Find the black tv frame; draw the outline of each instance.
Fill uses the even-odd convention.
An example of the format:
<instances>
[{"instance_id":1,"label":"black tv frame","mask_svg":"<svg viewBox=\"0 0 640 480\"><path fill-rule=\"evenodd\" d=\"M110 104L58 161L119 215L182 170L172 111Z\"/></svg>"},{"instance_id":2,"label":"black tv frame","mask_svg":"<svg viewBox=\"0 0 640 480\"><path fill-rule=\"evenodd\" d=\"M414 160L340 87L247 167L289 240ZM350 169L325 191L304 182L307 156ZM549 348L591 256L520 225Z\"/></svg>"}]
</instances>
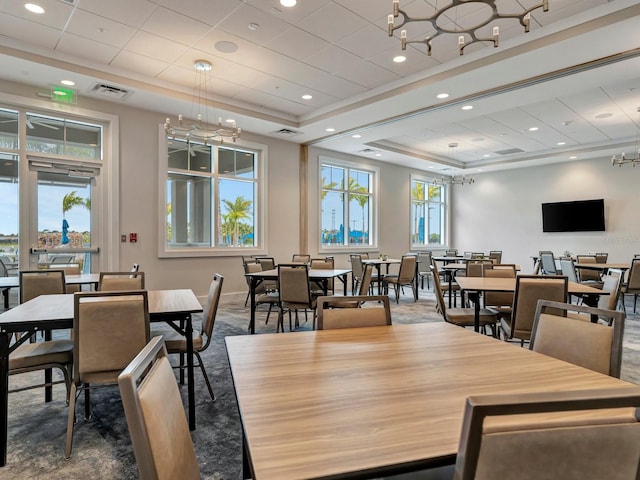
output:
<instances>
[{"instance_id":1,"label":"black tv frame","mask_svg":"<svg viewBox=\"0 0 640 480\"><path fill-rule=\"evenodd\" d=\"M605 218L604 199L594 199L575 201L542 203L542 212L543 232L551 233L556 232L584 232L605 231Z\"/></svg>"}]
</instances>

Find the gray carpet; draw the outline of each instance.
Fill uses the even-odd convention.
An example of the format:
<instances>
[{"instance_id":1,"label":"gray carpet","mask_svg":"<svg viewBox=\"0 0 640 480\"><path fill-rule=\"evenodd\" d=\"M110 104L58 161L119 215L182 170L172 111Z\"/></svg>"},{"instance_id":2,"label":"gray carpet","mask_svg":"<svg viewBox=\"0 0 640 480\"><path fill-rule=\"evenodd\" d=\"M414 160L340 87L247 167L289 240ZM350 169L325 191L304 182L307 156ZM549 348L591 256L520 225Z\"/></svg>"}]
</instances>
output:
<instances>
[{"instance_id":1,"label":"gray carpet","mask_svg":"<svg viewBox=\"0 0 640 480\"><path fill-rule=\"evenodd\" d=\"M5 479L124 479L137 478L136 466L122 407L117 388L103 389L92 393L93 419L84 422L82 398L78 404L79 420L74 436L74 448L71 460L64 461L64 449L67 415L64 399L64 386L54 387L54 402L44 404L42 389L9 394L8 465L0 469L0 478ZM250 309L244 307L242 301L223 303L219 310L212 344L204 356L204 362L214 386L217 398L216 402L211 402L200 374L196 371L197 429L193 434L203 478L220 479L241 479L241 429L224 344L224 336L246 334ZM408 294L401 297L400 304L392 303L392 315L394 323L405 323L443 321L435 311L435 302L432 292L421 290L419 302L414 303ZM640 315L629 314L626 324L622 378L640 384ZM266 326L264 311L257 314L257 333L275 333L275 315ZM40 381L40 374L24 374L10 377L10 387ZM310 322L301 325L300 330L310 330Z\"/></svg>"}]
</instances>

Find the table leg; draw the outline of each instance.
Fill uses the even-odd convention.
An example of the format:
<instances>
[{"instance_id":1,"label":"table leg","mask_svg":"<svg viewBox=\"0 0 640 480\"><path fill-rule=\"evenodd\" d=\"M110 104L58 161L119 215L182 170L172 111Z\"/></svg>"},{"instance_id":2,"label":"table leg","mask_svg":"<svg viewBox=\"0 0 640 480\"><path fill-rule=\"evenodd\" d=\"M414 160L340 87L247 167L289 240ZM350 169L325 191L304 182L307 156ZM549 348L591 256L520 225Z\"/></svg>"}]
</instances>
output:
<instances>
[{"instance_id":1,"label":"table leg","mask_svg":"<svg viewBox=\"0 0 640 480\"><path fill-rule=\"evenodd\" d=\"M379 264L375 264L375 266L377 270L378 292L378 295L382 295L383 294L382 289L382 284L381 265Z\"/></svg>"},{"instance_id":2,"label":"table leg","mask_svg":"<svg viewBox=\"0 0 640 480\"><path fill-rule=\"evenodd\" d=\"M453 280L452 282L453 276L453 271L448 271L447 274L448 283L449 291L448 289L449 303L449 308L452 308L452 293L453 287L452 289Z\"/></svg>"},{"instance_id":3,"label":"table leg","mask_svg":"<svg viewBox=\"0 0 640 480\"><path fill-rule=\"evenodd\" d=\"M190 314L187 314L185 319L186 321L186 330L185 330L187 349L187 359L188 381L189 425L191 430L196 430L195 403L194 373L193 348L193 337L192 318Z\"/></svg>"},{"instance_id":4,"label":"table leg","mask_svg":"<svg viewBox=\"0 0 640 480\"><path fill-rule=\"evenodd\" d=\"M9 308L9 293L10 289L6 288L8 289L3 289L2 294L3 294L4 302L4 308L7 309Z\"/></svg>"},{"instance_id":5,"label":"table leg","mask_svg":"<svg viewBox=\"0 0 640 480\"><path fill-rule=\"evenodd\" d=\"M45 384L45 402L51 402L53 397L52 390L53 390L52 383L53 378L52 377L52 369L49 368L44 370ZM52 335L50 330L46 330L44 333L44 338L46 342L52 340Z\"/></svg>"},{"instance_id":6,"label":"table leg","mask_svg":"<svg viewBox=\"0 0 640 480\"><path fill-rule=\"evenodd\" d=\"M9 336L8 332L2 332L0 335L0 417L3 421L0 430L0 466L6 466L7 446L8 400L8 366L9 344Z\"/></svg>"},{"instance_id":7,"label":"table leg","mask_svg":"<svg viewBox=\"0 0 640 480\"><path fill-rule=\"evenodd\" d=\"M476 291L477 292L467 292L468 297L474 304L474 331L479 333L480 329L480 292ZM461 292L461 296L463 299L463 295Z\"/></svg>"},{"instance_id":8,"label":"table leg","mask_svg":"<svg viewBox=\"0 0 640 480\"><path fill-rule=\"evenodd\" d=\"M246 437L243 429L242 438L242 479L249 479L253 478L252 472L250 454L246 442Z\"/></svg>"},{"instance_id":9,"label":"table leg","mask_svg":"<svg viewBox=\"0 0 640 480\"><path fill-rule=\"evenodd\" d=\"M251 277L250 286L250 300L251 298L250 307L250 317L249 330L250 334L255 334L255 319L256 303L255 294L256 288L258 284L258 279L254 277Z\"/></svg>"}]
</instances>

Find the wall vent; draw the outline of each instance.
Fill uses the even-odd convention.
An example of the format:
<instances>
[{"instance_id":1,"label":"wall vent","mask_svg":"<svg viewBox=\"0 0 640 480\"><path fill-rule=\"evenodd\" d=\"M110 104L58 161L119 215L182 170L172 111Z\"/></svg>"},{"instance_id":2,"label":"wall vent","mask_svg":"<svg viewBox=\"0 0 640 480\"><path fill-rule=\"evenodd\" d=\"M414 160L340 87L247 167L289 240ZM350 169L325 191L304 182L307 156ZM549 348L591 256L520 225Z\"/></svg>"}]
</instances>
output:
<instances>
[{"instance_id":1,"label":"wall vent","mask_svg":"<svg viewBox=\"0 0 640 480\"><path fill-rule=\"evenodd\" d=\"M123 100L131 94L132 92L128 90L118 87L105 84L96 84L91 88L91 92L101 96L106 97L113 99Z\"/></svg>"},{"instance_id":2,"label":"wall vent","mask_svg":"<svg viewBox=\"0 0 640 480\"><path fill-rule=\"evenodd\" d=\"M302 134L303 133L299 131L295 131L287 128L282 128L282 129L272 132L271 131L271 135L275 135L284 136L288 137Z\"/></svg>"}]
</instances>

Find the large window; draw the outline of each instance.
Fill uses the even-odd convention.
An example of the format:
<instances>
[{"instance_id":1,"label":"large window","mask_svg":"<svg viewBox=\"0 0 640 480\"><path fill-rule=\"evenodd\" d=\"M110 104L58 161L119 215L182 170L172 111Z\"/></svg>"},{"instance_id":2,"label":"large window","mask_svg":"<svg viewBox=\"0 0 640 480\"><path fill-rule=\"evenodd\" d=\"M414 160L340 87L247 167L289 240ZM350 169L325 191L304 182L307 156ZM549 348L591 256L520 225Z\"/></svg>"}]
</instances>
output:
<instances>
[{"instance_id":1,"label":"large window","mask_svg":"<svg viewBox=\"0 0 640 480\"><path fill-rule=\"evenodd\" d=\"M417 248L426 246L431 247L435 247L444 246L446 239L445 230L446 196L447 192L445 186L436 184L426 179L422 179L415 177L411 179L411 216L412 224L411 229L412 247Z\"/></svg>"},{"instance_id":2,"label":"large window","mask_svg":"<svg viewBox=\"0 0 640 480\"><path fill-rule=\"evenodd\" d=\"M260 244L258 207L261 151L237 146L212 146L168 137L167 142L168 156L166 190L165 252L204 249L227 250L231 248L257 248Z\"/></svg>"},{"instance_id":3,"label":"large window","mask_svg":"<svg viewBox=\"0 0 640 480\"><path fill-rule=\"evenodd\" d=\"M372 246L374 242L374 236L372 228L372 220L374 216L375 170L335 163L322 160L321 168L321 247L326 248L347 246L351 248L359 246Z\"/></svg>"}]
</instances>

